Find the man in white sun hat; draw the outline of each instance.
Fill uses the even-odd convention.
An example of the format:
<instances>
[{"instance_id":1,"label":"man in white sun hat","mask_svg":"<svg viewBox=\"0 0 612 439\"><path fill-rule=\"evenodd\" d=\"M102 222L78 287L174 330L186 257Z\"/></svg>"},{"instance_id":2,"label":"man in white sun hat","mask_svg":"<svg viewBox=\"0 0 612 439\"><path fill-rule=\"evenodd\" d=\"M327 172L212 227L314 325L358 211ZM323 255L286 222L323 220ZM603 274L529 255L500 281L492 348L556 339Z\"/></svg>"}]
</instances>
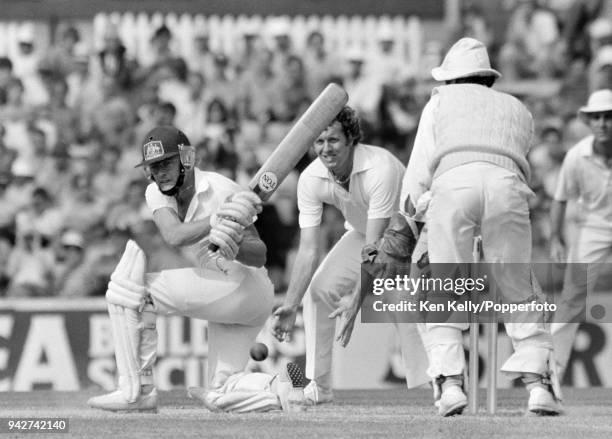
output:
<instances>
[{"instance_id":1,"label":"man in white sun hat","mask_svg":"<svg viewBox=\"0 0 612 439\"><path fill-rule=\"evenodd\" d=\"M483 242L484 262L494 264L495 280L505 303L527 303L540 300L539 288L531 274L531 232L528 203L532 193L527 184L530 172L526 156L532 142L533 124L531 115L522 103L510 95L492 90L491 85L502 75L491 67L485 46L473 38L462 38L452 46L441 65L432 70L433 79L446 83L433 89L431 98L423 109L411 157L404 177L400 204L404 227L396 226L394 233L386 233L379 250L402 247L401 242L413 242L423 220L427 223L429 260L432 264L432 276L442 279L449 276L439 264L448 263L471 262L474 236L481 234ZM551 372L552 340L541 313L527 312L507 318L506 330L513 342L514 352L500 369L510 378L522 378L529 392L528 412L541 415L555 415L561 412L555 378ZM426 326L430 364L428 372L434 383L434 395L440 416L459 415L468 404L464 389L465 362L462 332L468 328L468 322L428 322ZM415 217L415 208L420 198L429 192L431 200L423 219ZM411 246L403 246L409 253Z\"/></svg>"},{"instance_id":2,"label":"man in white sun hat","mask_svg":"<svg viewBox=\"0 0 612 439\"><path fill-rule=\"evenodd\" d=\"M608 259L612 250L612 188L609 183L612 176L612 90L604 89L592 92L586 106L580 107L579 114L593 132L570 149L565 158L561 169L551 210L551 258L557 262L568 262L561 299L554 321L551 327L554 340L556 361L559 371L564 371L567 365L580 319L585 310L585 301L588 293L592 292L597 283L597 278L603 267L602 263ZM578 226L570 242L565 242L563 230L567 201L577 200L580 205Z\"/></svg>"}]
</instances>

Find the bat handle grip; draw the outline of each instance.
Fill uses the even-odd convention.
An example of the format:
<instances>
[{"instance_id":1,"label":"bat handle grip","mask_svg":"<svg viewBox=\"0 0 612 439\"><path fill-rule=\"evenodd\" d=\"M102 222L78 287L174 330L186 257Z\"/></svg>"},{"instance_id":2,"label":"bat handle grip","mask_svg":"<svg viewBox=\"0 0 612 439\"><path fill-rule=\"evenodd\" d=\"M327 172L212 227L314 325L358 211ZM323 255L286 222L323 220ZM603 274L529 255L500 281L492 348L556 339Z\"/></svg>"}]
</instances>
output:
<instances>
[{"instance_id":1,"label":"bat handle grip","mask_svg":"<svg viewBox=\"0 0 612 439\"><path fill-rule=\"evenodd\" d=\"M261 194L264 193L261 189L259 185L255 185L257 186L251 190L257 195L261 197ZM211 252L215 252L220 248L215 244L210 244L208 248Z\"/></svg>"}]
</instances>

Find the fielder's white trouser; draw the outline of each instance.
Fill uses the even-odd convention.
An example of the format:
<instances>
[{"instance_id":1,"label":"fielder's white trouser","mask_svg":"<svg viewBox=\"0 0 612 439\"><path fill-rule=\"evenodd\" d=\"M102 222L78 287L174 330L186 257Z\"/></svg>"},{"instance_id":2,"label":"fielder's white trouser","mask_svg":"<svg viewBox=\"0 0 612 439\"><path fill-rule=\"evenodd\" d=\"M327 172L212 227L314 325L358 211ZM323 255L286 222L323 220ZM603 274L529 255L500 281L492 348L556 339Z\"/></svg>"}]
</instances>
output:
<instances>
[{"instance_id":1,"label":"fielder's white trouser","mask_svg":"<svg viewBox=\"0 0 612 439\"><path fill-rule=\"evenodd\" d=\"M195 268L164 270L158 273L147 274L146 278L147 290L153 299L156 309L160 314L181 315L208 321L209 356L208 361L208 379L211 387L217 387L225 382L229 376L244 370L249 358L249 350L270 314L273 306L273 286L264 268L257 269L248 267L238 274L230 272L229 276L214 270Z\"/></svg>"},{"instance_id":2,"label":"fielder's white trouser","mask_svg":"<svg viewBox=\"0 0 612 439\"><path fill-rule=\"evenodd\" d=\"M361 260L361 250L365 243L365 236L356 231L347 231L330 251L316 271L310 284L303 302L306 350L306 377L315 380L319 386L325 389L332 389L332 350L335 337L336 321L327 317L340 305L340 299L359 288ZM417 386L429 381L422 366L426 363L426 354L415 325L411 324L396 324L400 340L408 387Z\"/></svg>"},{"instance_id":3,"label":"fielder's white trouser","mask_svg":"<svg viewBox=\"0 0 612 439\"><path fill-rule=\"evenodd\" d=\"M569 246L568 257L568 265L565 274L563 288L554 321L551 325L555 352L555 357L560 376L562 377L568 362L579 323L585 310L587 295L592 293L604 263L612 250L612 233L610 229L592 227L581 225L577 229L576 234Z\"/></svg>"},{"instance_id":4,"label":"fielder's white trouser","mask_svg":"<svg viewBox=\"0 0 612 439\"><path fill-rule=\"evenodd\" d=\"M484 262L495 263L509 262L518 263L495 270L495 279L500 288L503 301L507 303L521 303L539 300L539 287L531 272L531 231L528 202L533 193L516 174L499 166L484 162L474 162L452 168L434 179L431 190L432 197L427 214L429 260L434 263L472 262L473 239L479 229L483 242ZM540 374L548 372L548 361L552 348L551 334L544 323L544 314L534 313L516 313L506 321L506 331L513 342L514 352L502 367L502 371L515 378L526 372ZM431 343L429 375L433 378L440 376L461 375L465 368L462 331L468 329L468 323L427 323L428 339ZM432 265L432 276L448 277L439 271L438 265Z\"/></svg>"}]
</instances>

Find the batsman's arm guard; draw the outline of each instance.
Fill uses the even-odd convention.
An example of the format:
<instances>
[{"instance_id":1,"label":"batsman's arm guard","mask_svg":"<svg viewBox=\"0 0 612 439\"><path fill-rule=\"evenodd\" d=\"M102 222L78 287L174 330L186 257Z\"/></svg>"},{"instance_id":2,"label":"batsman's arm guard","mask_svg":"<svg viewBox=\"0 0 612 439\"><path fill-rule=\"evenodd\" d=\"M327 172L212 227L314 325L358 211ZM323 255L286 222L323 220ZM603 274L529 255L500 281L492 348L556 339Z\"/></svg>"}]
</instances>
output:
<instances>
[{"instance_id":1,"label":"batsman's arm guard","mask_svg":"<svg viewBox=\"0 0 612 439\"><path fill-rule=\"evenodd\" d=\"M155 355L156 336L155 325L155 315L150 316L152 312L152 304L146 301L146 292L144 281L146 266L146 259L143 251L134 241L128 240L125 250L111 277L106 295L115 348L115 354L119 379L118 388L122 390L128 402L135 402L140 393L141 376L150 374ZM140 349L144 341L148 351L153 347L152 355L149 351L143 355ZM143 309L147 318L143 320Z\"/></svg>"}]
</instances>

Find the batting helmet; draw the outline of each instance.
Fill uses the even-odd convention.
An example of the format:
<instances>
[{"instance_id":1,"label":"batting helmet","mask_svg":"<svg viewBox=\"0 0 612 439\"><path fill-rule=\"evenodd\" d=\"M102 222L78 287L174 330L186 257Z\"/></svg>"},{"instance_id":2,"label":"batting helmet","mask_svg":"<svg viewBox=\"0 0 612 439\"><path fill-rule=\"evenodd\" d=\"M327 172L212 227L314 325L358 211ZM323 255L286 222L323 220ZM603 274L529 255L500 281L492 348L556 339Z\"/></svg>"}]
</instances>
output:
<instances>
[{"instance_id":1,"label":"batting helmet","mask_svg":"<svg viewBox=\"0 0 612 439\"><path fill-rule=\"evenodd\" d=\"M195 159L194 148L190 146L190 142L184 133L180 130L172 126L158 126L151 130L145 137L142 144L142 161L135 167L145 166L179 155L181 159L181 163L186 167L193 166L192 160ZM193 159L189 156L193 155Z\"/></svg>"}]
</instances>

